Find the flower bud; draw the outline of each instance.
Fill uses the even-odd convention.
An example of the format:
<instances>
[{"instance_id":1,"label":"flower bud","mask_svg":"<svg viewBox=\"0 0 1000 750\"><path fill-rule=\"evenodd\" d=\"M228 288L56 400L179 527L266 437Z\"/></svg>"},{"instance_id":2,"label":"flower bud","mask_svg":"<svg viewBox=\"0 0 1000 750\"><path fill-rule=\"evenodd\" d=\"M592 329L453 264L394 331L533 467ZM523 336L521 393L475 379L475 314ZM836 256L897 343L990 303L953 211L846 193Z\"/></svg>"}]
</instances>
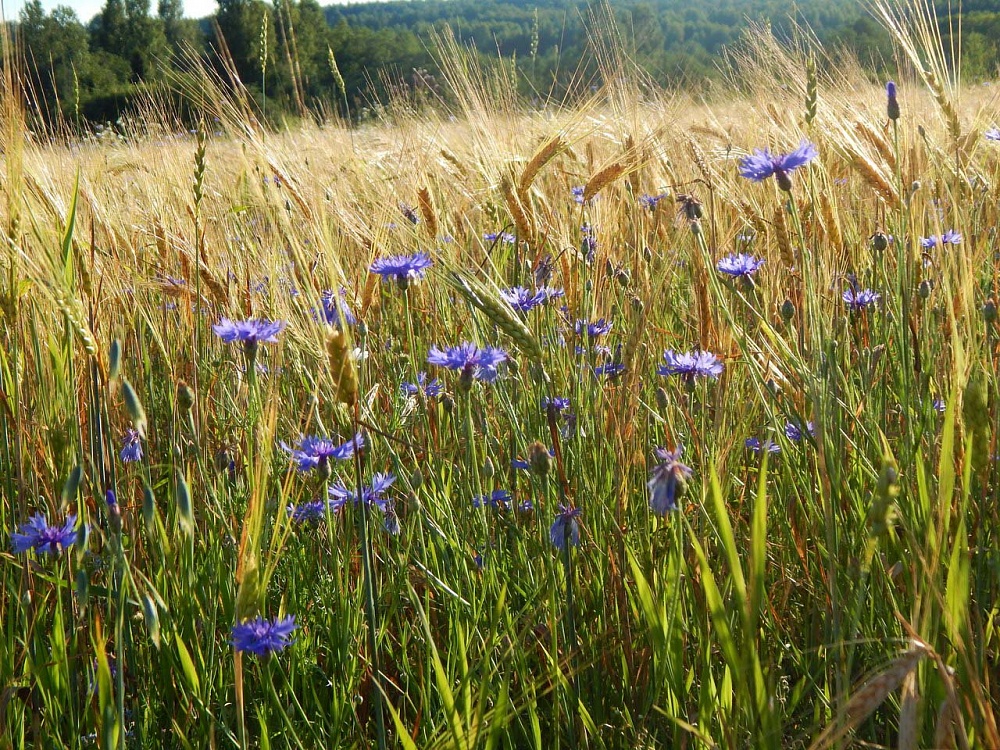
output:
<instances>
[{"instance_id":1,"label":"flower bud","mask_svg":"<svg viewBox=\"0 0 1000 750\"><path fill-rule=\"evenodd\" d=\"M780 312L782 318L787 324L794 316L796 311L794 303L790 299L786 299L781 305Z\"/></svg>"},{"instance_id":2,"label":"flower bud","mask_svg":"<svg viewBox=\"0 0 1000 750\"><path fill-rule=\"evenodd\" d=\"M539 441L535 441L529 448L528 455L528 460L531 471L540 476L546 476L551 469L552 459L544 444Z\"/></svg>"},{"instance_id":3,"label":"flower bud","mask_svg":"<svg viewBox=\"0 0 1000 750\"><path fill-rule=\"evenodd\" d=\"M893 81L889 81L886 85L887 101L887 115L889 120L894 121L898 120L900 116L900 109L897 97L897 89L896 85Z\"/></svg>"}]
</instances>

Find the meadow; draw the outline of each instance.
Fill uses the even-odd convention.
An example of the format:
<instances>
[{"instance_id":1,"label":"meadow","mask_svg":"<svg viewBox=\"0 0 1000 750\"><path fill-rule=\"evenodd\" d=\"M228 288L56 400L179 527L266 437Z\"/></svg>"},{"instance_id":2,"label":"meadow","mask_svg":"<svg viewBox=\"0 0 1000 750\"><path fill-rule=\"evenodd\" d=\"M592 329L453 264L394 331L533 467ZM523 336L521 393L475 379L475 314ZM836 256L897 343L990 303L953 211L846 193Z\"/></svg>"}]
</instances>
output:
<instances>
[{"instance_id":1,"label":"meadow","mask_svg":"<svg viewBox=\"0 0 1000 750\"><path fill-rule=\"evenodd\" d=\"M896 38L899 72L892 87L803 37L783 44L762 28L724 61L730 74L704 97L660 89L634 68L613 25L593 39L604 82L581 103L530 108L515 98L510 65L486 69L442 39L451 107L433 110L395 101L376 124L352 129L337 121L266 130L244 92L206 70L182 84L204 117L195 132L181 134L163 109L86 138L49 140L29 135L15 67L6 64L3 90L4 250L0 258L0 738L0 748L557 748L1000 748L1000 548L998 443L1000 97L993 87L965 87L917 4L906 18L877 5Z\"/></svg>"}]
</instances>

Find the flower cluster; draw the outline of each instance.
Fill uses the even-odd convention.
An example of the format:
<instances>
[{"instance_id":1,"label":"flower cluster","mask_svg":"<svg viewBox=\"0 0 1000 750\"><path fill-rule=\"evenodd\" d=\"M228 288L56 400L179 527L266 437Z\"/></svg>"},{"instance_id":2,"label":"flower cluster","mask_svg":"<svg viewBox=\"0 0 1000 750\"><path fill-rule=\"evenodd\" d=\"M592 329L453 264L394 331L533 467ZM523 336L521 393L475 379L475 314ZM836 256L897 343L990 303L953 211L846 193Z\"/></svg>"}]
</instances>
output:
<instances>
[{"instance_id":1,"label":"flower cluster","mask_svg":"<svg viewBox=\"0 0 1000 750\"><path fill-rule=\"evenodd\" d=\"M931 235L928 237L921 237L920 242L922 247L928 250L937 247L942 247L949 244L954 245L961 244L963 238L961 234L953 229L949 229L939 236L935 235Z\"/></svg>"}]
</instances>

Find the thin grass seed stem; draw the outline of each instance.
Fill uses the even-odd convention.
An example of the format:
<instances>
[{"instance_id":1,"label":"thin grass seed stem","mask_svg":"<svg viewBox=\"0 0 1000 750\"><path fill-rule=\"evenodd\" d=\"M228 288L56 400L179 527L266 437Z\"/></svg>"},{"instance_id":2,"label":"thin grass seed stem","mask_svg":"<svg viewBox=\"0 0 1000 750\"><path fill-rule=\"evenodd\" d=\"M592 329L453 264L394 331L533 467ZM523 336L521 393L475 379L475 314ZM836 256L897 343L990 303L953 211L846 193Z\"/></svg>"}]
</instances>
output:
<instances>
[{"instance_id":1,"label":"thin grass seed stem","mask_svg":"<svg viewBox=\"0 0 1000 750\"><path fill-rule=\"evenodd\" d=\"M386 750L386 741L382 701L382 684L379 657L377 647L377 632L378 624L374 580L374 569L368 522L368 504L364 497L362 452L357 442L357 435L360 428L360 398L363 391L362 367L358 367L359 395L353 405L354 429L354 463L356 478L356 505L363 567L366 616L368 621L368 648L374 686L372 693L376 723L377 738L379 750Z\"/></svg>"}]
</instances>

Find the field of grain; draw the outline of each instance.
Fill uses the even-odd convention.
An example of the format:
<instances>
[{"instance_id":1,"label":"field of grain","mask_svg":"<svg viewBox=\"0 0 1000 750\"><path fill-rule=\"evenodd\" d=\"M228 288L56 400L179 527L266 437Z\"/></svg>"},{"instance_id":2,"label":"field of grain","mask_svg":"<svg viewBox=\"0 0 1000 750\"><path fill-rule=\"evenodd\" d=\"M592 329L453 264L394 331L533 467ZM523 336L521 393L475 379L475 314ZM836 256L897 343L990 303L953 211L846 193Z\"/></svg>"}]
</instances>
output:
<instances>
[{"instance_id":1,"label":"field of grain","mask_svg":"<svg viewBox=\"0 0 1000 750\"><path fill-rule=\"evenodd\" d=\"M962 88L929 29L913 21L898 28L900 72L890 89L808 43L780 44L762 30L728 60L730 75L705 97L659 90L634 69L612 32L594 42L607 81L581 104L530 108L515 99L507 67L485 70L446 44L448 110L389 108L377 126L303 125L277 132L259 127L253 106L209 74L184 85L205 115L197 131L176 136L157 111L87 138L50 142L28 136L14 70L6 68L3 102L3 252L0 256L0 528L9 536L0 556L0 748L122 747L687 748L1000 748L1000 471L998 461L1000 99L992 87Z\"/></svg>"}]
</instances>

